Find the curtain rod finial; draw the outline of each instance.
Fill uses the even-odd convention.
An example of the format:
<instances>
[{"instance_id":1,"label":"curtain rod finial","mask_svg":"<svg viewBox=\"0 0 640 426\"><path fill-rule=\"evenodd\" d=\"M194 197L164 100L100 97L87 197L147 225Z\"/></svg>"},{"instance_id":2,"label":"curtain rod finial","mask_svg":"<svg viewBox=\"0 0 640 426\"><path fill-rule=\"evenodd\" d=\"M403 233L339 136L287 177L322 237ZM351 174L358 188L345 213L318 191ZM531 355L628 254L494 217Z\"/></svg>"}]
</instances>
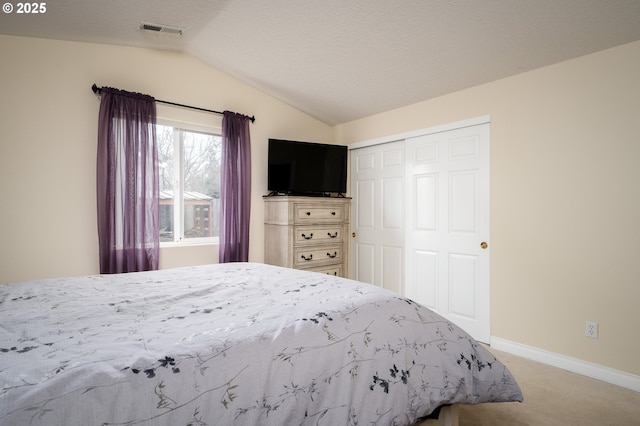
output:
<instances>
[{"instance_id":1,"label":"curtain rod finial","mask_svg":"<svg viewBox=\"0 0 640 426\"><path fill-rule=\"evenodd\" d=\"M99 89L95 83L91 86L92 91L96 94L99 94L100 90L100 87Z\"/></svg>"}]
</instances>

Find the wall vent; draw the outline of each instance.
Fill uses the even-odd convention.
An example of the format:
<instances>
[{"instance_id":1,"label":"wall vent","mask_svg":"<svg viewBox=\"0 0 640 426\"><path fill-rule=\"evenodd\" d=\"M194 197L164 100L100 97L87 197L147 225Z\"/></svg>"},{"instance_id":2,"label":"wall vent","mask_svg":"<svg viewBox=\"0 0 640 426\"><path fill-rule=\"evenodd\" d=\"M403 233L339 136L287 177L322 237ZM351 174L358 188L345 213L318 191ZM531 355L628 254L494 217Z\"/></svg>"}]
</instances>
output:
<instances>
[{"instance_id":1,"label":"wall vent","mask_svg":"<svg viewBox=\"0 0 640 426\"><path fill-rule=\"evenodd\" d=\"M178 38L182 37L184 29L179 27L166 25L141 22L139 29L145 31L156 34L156 35L169 37Z\"/></svg>"}]
</instances>

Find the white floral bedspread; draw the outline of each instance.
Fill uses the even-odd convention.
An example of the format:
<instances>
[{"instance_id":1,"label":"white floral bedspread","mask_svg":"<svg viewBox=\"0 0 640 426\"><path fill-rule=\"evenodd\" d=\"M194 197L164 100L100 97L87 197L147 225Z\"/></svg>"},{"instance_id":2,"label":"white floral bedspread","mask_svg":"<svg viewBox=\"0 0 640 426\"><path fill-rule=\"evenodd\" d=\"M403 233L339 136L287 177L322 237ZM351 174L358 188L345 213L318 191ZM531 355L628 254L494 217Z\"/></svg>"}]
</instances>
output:
<instances>
[{"instance_id":1,"label":"white floral bedspread","mask_svg":"<svg viewBox=\"0 0 640 426\"><path fill-rule=\"evenodd\" d=\"M504 365L463 331L441 317L410 300L371 285L325 275L251 263L237 263L138 273L35 281L0 286L0 425L331 425L410 425L443 404L522 400L520 389Z\"/></svg>"}]
</instances>

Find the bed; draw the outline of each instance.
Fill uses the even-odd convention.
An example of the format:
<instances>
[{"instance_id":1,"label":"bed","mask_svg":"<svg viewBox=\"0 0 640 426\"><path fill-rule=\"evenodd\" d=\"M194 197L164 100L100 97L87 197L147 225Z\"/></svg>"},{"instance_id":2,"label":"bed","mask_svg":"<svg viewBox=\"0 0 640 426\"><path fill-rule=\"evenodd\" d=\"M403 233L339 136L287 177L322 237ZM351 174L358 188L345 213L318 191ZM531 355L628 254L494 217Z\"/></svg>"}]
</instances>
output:
<instances>
[{"instance_id":1,"label":"bed","mask_svg":"<svg viewBox=\"0 0 640 426\"><path fill-rule=\"evenodd\" d=\"M333 276L254 263L232 263L147 272L33 281L0 286L0 425L411 425L423 420L443 406L523 400L521 390L505 366L460 328L411 300L374 286Z\"/></svg>"}]
</instances>

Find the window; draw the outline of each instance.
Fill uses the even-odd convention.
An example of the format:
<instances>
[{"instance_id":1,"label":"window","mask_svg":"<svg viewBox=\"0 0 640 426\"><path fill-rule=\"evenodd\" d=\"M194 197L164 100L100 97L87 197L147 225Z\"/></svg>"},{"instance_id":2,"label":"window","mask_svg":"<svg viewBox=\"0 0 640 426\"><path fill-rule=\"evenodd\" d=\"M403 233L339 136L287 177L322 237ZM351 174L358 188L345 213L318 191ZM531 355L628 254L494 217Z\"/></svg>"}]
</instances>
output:
<instances>
[{"instance_id":1,"label":"window","mask_svg":"<svg viewBox=\"0 0 640 426\"><path fill-rule=\"evenodd\" d=\"M209 132L162 124L158 124L156 128L158 147L158 157L160 180L160 242L216 242L219 233L220 169L221 146L222 140L220 135Z\"/></svg>"}]
</instances>

